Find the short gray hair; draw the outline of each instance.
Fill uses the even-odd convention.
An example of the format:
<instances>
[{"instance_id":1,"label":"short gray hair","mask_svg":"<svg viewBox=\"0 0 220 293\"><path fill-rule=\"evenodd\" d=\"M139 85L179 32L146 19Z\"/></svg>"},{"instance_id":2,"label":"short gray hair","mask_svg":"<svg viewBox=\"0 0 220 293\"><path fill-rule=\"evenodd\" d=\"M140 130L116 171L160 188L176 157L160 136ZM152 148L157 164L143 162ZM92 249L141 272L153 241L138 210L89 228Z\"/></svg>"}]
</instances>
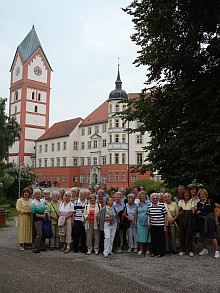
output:
<instances>
[{"instance_id":1,"label":"short gray hair","mask_svg":"<svg viewBox=\"0 0 220 293\"><path fill-rule=\"evenodd\" d=\"M41 195L41 190L38 188L37 188L33 190L33 195L34 195L39 192Z\"/></svg>"},{"instance_id":2,"label":"short gray hair","mask_svg":"<svg viewBox=\"0 0 220 293\"><path fill-rule=\"evenodd\" d=\"M132 193L131 193L127 195L127 198L130 198L128 197L135 199L135 195Z\"/></svg>"},{"instance_id":3,"label":"short gray hair","mask_svg":"<svg viewBox=\"0 0 220 293\"><path fill-rule=\"evenodd\" d=\"M138 197L140 197L140 195L145 195L145 198L148 198L147 193L145 191L141 191L138 193Z\"/></svg>"}]
</instances>

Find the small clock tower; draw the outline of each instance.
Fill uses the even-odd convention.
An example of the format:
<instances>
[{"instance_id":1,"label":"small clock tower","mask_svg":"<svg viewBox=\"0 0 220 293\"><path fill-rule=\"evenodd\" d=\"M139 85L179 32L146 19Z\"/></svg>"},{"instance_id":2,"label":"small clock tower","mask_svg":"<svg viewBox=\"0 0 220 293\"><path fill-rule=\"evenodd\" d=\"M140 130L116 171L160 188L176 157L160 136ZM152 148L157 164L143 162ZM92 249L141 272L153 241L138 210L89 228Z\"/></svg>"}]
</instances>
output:
<instances>
[{"instance_id":1,"label":"small clock tower","mask_svg":"<svg viewBox=\"0 0 220 293\"><path fill-rule=\"evenodd\" d=\"M13 146L9 150L9 154L8 163L13 162L20 165L32 165L32 158L35 153L35 141L48 129L49 125L50 88L51 73L52 69L44 52L34 27L34 25L31 30L22 42L17 48L12 65L10 70L11 74L10 92L9 113L10 117L15 117L21 128L21 138L15 142Z\"/></svg>"}]
</instances>

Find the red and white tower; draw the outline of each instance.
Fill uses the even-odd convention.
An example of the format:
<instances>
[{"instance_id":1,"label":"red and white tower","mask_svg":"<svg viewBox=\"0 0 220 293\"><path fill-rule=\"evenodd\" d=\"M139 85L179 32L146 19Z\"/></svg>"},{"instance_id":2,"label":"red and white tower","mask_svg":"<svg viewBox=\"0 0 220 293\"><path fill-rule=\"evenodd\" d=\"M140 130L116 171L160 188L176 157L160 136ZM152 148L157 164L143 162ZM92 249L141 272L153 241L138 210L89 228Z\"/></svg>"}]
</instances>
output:
<instances>
[{"instance_id":1,"label":"red and white tower","mask_svg":"<svg viewBox=\"0 0 220 293\"><path fill-rule=\"evenodd\" d=\"M27 164L31 166L32 162L31 157L35 152L34 148L36 139L38 139L48 129L49 125L50 88L51 75L52 69L44 52L34 27L34 25L31 30L22 42L17 48L12 65L10 70L11 74L10 92L9 117L15 116L21 128L21 139L15 142L15 143L9 150L9 154L8 163L13 162L20 165Z\"/></svg>"}]
</instances>

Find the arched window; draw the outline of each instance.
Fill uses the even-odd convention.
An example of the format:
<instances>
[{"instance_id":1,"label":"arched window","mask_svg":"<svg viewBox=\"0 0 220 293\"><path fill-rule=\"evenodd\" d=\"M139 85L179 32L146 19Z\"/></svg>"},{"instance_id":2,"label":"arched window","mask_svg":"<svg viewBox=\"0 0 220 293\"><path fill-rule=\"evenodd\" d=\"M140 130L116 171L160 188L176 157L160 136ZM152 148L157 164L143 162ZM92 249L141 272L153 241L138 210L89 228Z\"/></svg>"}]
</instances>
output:
<instances>
[{"instance_id":1,"label":"arched window","mask_svg":"<svg viewBox=\"0 0 220 293\"><path fill-rule=\"evenodd\" d=\"M87 175L87 180L86 180L89 185L90 181L90 174Z\"/></svg>"},{"instance_id":2,"label":"arched window","mask_svg":"<svg viewBox=\"0 0 220 293\"><path fill-rule=\"evenodd\" d=\"M38 101L41 101L41 93L38 93Z\"/></svg>"},{"instance_id":3,"label":"arched window","mask_svg":"<svg viewBox=\"0 0 220 293\"><path fill-rule=\"evenodd\" d=\"M117 103L115 107L115 112L119 112L119 105Z\"/></svg>"},{"instance_id":4,"label":"arched window","mask_svg":"<svg viewBox=\"0 0 220 293\"><path fill-rule=\"evenodd\" d=\"M35 106L34 111L36 114L38 112L38 108L39 107Z\"/></svg>"},{"instance_id":5,"label":"arched window","mask_svg":"<svg viewBox=\"0 0 220 293\"><path fill-rule=\"evenodd\" d=\"M86 175L82 174L80 176L80 183L85 183L85 176Z\"/></svg>"},{"instance_id":6,"label":"arched window","mask_svg":"<svg viewBox=\"0 0 220 293\"><path fill-rule=\"evenodd\" d=\"M18 91L16 91L14 95L14 100L17 101L18 99Z\"/></svg>"},{"instance_id":7,"label":"arched window","mask_svg":"<svg viewBox=\"0 0 220 293\"><path fill-rule=\"evenodd\" d=\"M32 92L32 100L36 99L35 98L35 92Z\"/></svg>"},{"instance_id":8,"label":"arched window","mask_svg":"<svg viewBox=\"0 0 220 293\"><path fill-rule=\"evenodd\" d=\"M102 174L101 177L101 184L105 185L107 182L107 175L106 174Z\"/></svg>"}]
</instances>

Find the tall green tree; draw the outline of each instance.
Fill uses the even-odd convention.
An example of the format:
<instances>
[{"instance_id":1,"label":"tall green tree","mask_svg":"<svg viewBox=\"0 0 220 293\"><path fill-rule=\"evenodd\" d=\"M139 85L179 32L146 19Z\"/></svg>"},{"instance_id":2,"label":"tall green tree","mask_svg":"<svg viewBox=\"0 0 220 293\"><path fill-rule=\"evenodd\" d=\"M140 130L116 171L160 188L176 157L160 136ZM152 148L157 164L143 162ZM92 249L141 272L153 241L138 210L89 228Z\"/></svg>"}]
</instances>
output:
<instances>
[{"instance_id":1,"label":"tall green tree","mask_svg":"<svg viewBox=\"0 0 220 293\"><path fill-rule=\"evenodd\" d=\"M20 138L20 130L19 126L14 117L8 117L5 112L6 103L7 99L0 98L0 165L3 163L6 158L7 160L8 152L8 147L12 146L16 139Z\"/></svg>"},{"instance_id":2,"label":"tall green tree","mask_svg":"<svg viewBox=\"0 0 220 293\"><path fill-rule=\"evenodd\" d=\"M207 185L216 190L220 185L220 69L220 1L214 0L165 0L136 0L123 10L132 16L135 32L130 38L141 48L135 61L136 66L147 65L147 75L146 87L142 92L139 99L129 101L129 107L125 113L125 118L129 121L137 119L144 124L138 129L133 129L132 131L150 132L151 142L144 148L148 154L147 160L151 162L150 166L153 171L158 170L164 180L172 186L182 183L190 183L194 179Z\"/></svg>"}]
</instances>

